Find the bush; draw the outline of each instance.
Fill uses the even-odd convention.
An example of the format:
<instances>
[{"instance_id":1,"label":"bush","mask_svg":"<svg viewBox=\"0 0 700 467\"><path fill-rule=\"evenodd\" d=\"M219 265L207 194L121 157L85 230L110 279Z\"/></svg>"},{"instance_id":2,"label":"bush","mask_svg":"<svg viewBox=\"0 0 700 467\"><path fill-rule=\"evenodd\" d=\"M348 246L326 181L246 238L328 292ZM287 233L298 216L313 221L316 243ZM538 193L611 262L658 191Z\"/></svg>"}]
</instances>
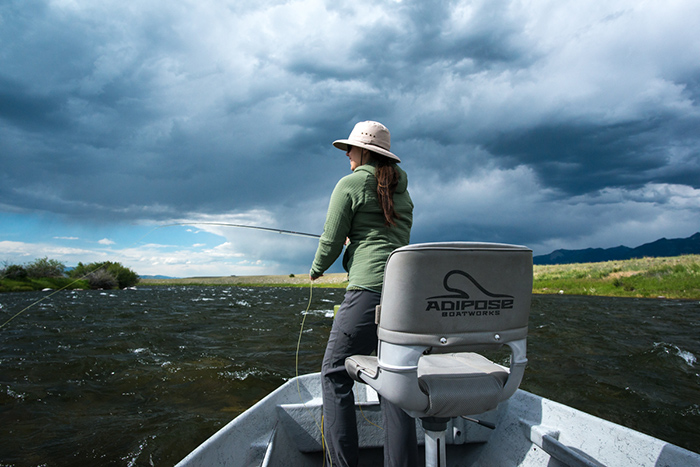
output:
<instances>
[{"instance_id":1,"label":"bush","mask_svg":"<svg viewBox=\"0 0 700 467\"><path fill-rule=\"evenodd\" d=\"M113 289L118 287L119 285L117 278L105 269L97 269L96 271L92 272L87 275L87 279L89 283L91 289Z\"/></svg>"},{"instance_id":2,"label":"bush","mask_svg":"<svg viewBox=\"0 0 700 467\"><path fill-rule=\"evenodd\" d=\"M119 263L111 262L102 262L100 263L91 263L87 265L81 263L69 273L71 278L86 278L90 281L92 275L99 271L104 271L110 274L116 281L115 287L98 287L96 288L114 288L116 287L123 288L134 286L138 283L139 279L138 275L130 269L123 266Z\"/></svg>"},{"instance_id":3,"label":"bush","mask_svg":"<svg viewBox=\"0 0 700 467\"><path fill-rule=\"evenodd\" d=\"M44 258L35 260L35 261L26 265L26 270L29 278L59 277L63 277L64 275L65 265L57 260L49 259L46 257Z\"/></svg>"},{"instance_id":4,"label":"bush","mask_svg":"<svg viewBox=\"0 0 700 467\"><path fill-rule=\"evenodd\" d=\"M26 270L23 266L19 265L8 265L2 272L2 278L14 280L22 280L27 279L28 275Z\"/></svg>"}]
</instances>

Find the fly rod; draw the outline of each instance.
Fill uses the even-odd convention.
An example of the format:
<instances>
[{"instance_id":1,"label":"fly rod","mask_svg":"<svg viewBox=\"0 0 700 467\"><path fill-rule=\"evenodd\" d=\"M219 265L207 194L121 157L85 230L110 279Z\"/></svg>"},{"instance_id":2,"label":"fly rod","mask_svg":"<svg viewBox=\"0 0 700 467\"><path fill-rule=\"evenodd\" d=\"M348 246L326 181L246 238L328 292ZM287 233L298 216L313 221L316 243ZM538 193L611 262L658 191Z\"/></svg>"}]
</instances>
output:
<instances>
[{"instance_id":1,"label":"fly rod","mask_svg":"<svg viewBox=\"0 0 700 467\"><path fill-rule=\"evenodd\" d=\"M185 226L208 225L221 226L252 229L273 232L282 234L315 238L320 238L321 235L274 228L265 227L242 224L225 223L215 222L187 222L185 223L173 223L160 226L158 228L174 226Z\"/></svg>"}]
</instances>

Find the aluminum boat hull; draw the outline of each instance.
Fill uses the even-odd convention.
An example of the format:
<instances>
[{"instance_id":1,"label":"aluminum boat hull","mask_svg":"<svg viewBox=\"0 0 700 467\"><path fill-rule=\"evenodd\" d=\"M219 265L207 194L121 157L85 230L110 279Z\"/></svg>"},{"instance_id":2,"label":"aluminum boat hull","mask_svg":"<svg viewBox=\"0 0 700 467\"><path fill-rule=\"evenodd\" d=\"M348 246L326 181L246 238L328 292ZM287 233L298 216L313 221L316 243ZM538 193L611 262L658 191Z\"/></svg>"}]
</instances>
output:
<instances>
[{"instance_id":1,"label":"aluminum boat hull","mask_svg":"<svg viewBox=\"0 0 700 467\"><path fill-rule=\"evenodd\" d=\"M520 466L524 467L587 466L633 467L648 466L700 466L700 455L663 441L519 389L514 396L493 411L473 417L497 425L493 430L461 418L450 421L446 437L448 466ZM323 452L320 433L321 413L320 373L314 373L290 380L225 426L184 458L176 467L254 466L323 466ZM376 392L364 385L355 386L361 465L382 465L382 444L381 417ZM422 428L417 422L418 438L422 444Z\"/></svg>"}]
</instances>

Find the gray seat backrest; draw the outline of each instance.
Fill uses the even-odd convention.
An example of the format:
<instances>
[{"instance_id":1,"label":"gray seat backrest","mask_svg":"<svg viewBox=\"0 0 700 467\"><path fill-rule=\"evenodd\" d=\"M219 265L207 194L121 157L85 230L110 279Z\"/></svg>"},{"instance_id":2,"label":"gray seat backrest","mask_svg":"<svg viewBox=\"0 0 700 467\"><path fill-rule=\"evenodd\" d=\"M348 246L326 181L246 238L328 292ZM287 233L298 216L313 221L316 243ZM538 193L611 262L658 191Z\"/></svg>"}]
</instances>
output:
<instances>
[{"instance_id":1,"label":"gray seat backrest","mask_svg":"<svg viewBox=\"0 0 700 467\"><path fill-rule=\"evenodd\" d=\"M378 324L379 341L402 345L431 346L433 353L495 349L508 342L526 338L532 289L532 251L526 247L491 243L454 242L409 245L395 250L387 261Z\"/></svg>"}]
</instances>

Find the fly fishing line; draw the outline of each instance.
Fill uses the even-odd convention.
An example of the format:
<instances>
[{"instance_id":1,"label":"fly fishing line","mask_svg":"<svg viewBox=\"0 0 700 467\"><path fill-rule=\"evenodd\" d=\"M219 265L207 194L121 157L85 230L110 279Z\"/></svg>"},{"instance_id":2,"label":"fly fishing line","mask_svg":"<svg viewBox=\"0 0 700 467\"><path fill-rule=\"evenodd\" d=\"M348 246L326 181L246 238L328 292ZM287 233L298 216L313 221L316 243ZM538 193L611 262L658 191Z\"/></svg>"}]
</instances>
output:
<instances>
[{"instance_id":1,"label":"fly fishing line","mask_svg":"<svg viewBox=\"0 0 700 467\"><path fill-rule=\"evenodd\" d=\"M64 286L41 298L33 302L18 312L0 325L0 330L1 330L17 317L31 308L44 301L52 297L58 293L62 291L67 289L78 282L85 279L90 275L94 273L107 266L107 264L103 264L88 273L87 273Z\"/></svg>"},{"instance_id":2,"label":"fly fishing line","mask_svg":"<svg viewBox=\"0 0 700 467\"><path fill-rule=\"evenodd\" d=\"M309 298L307 306L303 314L296 350L295 359L295 373L298 393L300 401L313 420L321 435L321 440L324 462L324 466L325 464L327 454L328 456L329 465L332 467L332 461L325 448L325 438L323 428L323 416L322 416L320 425L314 415L307 406L301 394L299 378L299 356L302 337L306 318L310 310L313 294L313 281L310 281L309 288Z\"/></svg>"},{"instance_id":3,"label":"fly fishing line","mask_svg":"<svg viewBox=\"0 0 700 467\"><path fill-rule=\"evenodd\" d=\"M37 300L22 309L3 323L0 327L1 330L17 317L38 304L52 297L56 294L67 289L80 281L85 279L92 274L107 266L107 263L103 263L98 267L64 286ZM151 233L160 227L156 227L131 244L129 247L133 246L141 241Z\"/></svg>"},{"instance_id":4,"label":"fly fishing line","mask_svg":"<svg viewBox=\"0 0 700 467\"><path fill-rule=\"evenodd\" d=\"M332 467L332 461L329 454L325 448L325 437L323 429L324 420L322 415L320 424L306 404L301 393L299 378L299 357L302 337L305 325L306 316L309 314L313 295L313 282L310 280L309 289L309 298L307 306L304 312L300 328L297 344L295 358L295 373L299 398L305 409L314 421L315 424L321 435L321 439L322 449L324 453L324 466L327 457L330 467ZM383 431L383 428L370 420L365 414L363 409L362 404L359 400L359 393L358 395L357 404L363 417L367 423Z\"/></svg>"},{"instance_id":5,"label":"fly fishing line","mask_svg":"<svg viewBox=\"0 0 700 467\"><path fill-rule=\"evenodd\" d=\"M252 229L278 233L288 235L316 238L320 238L320 235L294 231L290 230L272 228L252 225L217 222L198 222L188 222L172 223L158 226L152 229L131 244L128 248L135 245L140 242L146 237L156 230L167 227L176 226L183 226L206 225L220 226ZM13 320L28 310L40 303L52 297L56 294L67 289L76 283L88 277L106 266L105 263L94 270L89 272L77 279L45 296L40 299L33 302L12 316L0 325L0 330L2 330Z\"/></svg>"}]
</instances>

